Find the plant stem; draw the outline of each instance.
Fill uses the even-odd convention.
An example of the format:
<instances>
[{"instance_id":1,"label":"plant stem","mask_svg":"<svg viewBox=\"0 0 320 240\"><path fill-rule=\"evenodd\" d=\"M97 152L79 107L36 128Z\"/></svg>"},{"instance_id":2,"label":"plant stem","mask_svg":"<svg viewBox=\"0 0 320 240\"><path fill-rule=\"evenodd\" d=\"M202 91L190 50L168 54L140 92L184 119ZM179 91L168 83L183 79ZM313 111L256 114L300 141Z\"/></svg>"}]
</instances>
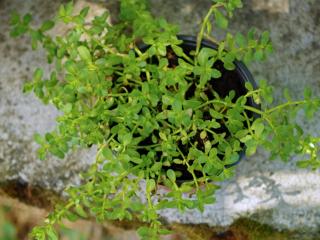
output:
<instances>
[{"instance_id":1,"label":"plant stem","mask_svg":"<svg viewBox=\"0 0 320 240\"><path fill-rule=\"evenodd\" d=\"M127 96L130 94L128 93L118 93L116 94L109 94L105 97L116 97Z\"/></svg>"},{"instance_id":2,"label":"plant stem","mask_svg":"<svg viewBox=\"0 0 320 240\"><path fill-rule=\"evenodd\" d=\"M258 93L262 91L261 89L255 89L257 90L250 91L245 95L244 96L244 97L248 97L256 93Z\"/></svg>"},{"instance_id":3,"label":"plant stem","mask_svg":"<svg viewBox=\"0 0 320 240\"><path fill-rule=\"evenodd\" d=\"M254 134L251 128L251 126L249 118L245 111L243 113L245 117L248 127L249 131L252 136L254 136Z\"/></svg>"},{"instance_id":4,"label":"plant stem","mask_svg":"<svg viewBox=\"0 0 320 240\"><path fill-rule=\"evenodd\" d=\"M114 133L106 142L103 146L107 146L110 142L110 141L114 139L114 137L118 134ZM102 147L99 149L101 150L104 148Z\"/></svg>"},{"instance_id":5,"label":"plant stem","mask_svg":"<svg viewBox=\"0 0 320 240\"><path fill-rule=\"evenodd\" d=\"M146 75L148 83L149 82L151 81L151 77L150 72L146 70Z\"/></svg>"},{"instance_id":6,"label":"plant stem","mask_svg":"<svg viewBox=\"0 0 320 240\"><path fill-rule=\"evenodd\" d=\"M161 144L153 144L153 145L139 146L134 146L134 148L138 149L151 148L159 146L161 146Z\"/></svg>"},{"instance_id":7,"label":"plant stem","mask_svg":"<svg viewBox=\"0 0 320 240\"><path fill-rule=\"evenodd\" d=\"M207 22L209 21L210 17L215 9L221 7L225 5L221 3L219 3L212 5L204 19L202 24L201 27L200 31L197 37L197 43L195 56L197 56L200 50L201 44L203 37Z\"/></svg>"},{"instance_id":8,"label":"plant stem","mask_svg":"<svg viewBox=\"0 0 320 240\"><path fill-rule=\"evenodd\" d=\"M218 45L219 45L219 41L213 37L207 34L204 34L205 38L206 38L212 42Z\"/></svg>"},{"instance_id":9,"label":"plant stem","mask_svg":"<svg viewBox=\"0 0 320 240\"><path fill-rule=\"evenodd\" d=\"M132 79L128 79L126 80L131 81L137 84L142 85L142 82Z\"/></svg>"},{"instance_id":10,"label":"plant stem","mask_svg":"<svg viewBox=\"0 0 320 240\"><path fill-rule=\"evenodd\" d=\"M192 64L193 66L194 62L187 54L183 53L183 59L184 57L186 61L187 60L190 64Z\"/></svg>"},{"instance_id":11,"label":"plant stem","mask_svg":"<svg viewBox=\"0 0 320 240\"><path fill-rule=\"evenodd\" d=\"M218 134L211 130L207 128L205 128L203 129L215 136L215 139L217 135L218 137ZM220 140L226 143L228 143L226 139L224 138L221 139L220 137Z\"/></svg>"},{"instance_id":12,"label":"plant stem","mask_svg":"<svg viewBox=\"0 0 320 240\"><path fill-rule=\"evenodd\" d=\"M194 109L196 110L200 109L208 105L213 103L220 104L228 106L229 105L225 102L220 100L213 99L215 100L211 100L206 102L202 104L196 108Z\"/></svg>"},{"instance_id":13,"label":"plant stem","mask_svg":"<svg viewBox=\"0 0 320 240\"><path fill-rule=\"evenodd\" d=\"M263 116L263 115L266 113L256 108L249 106L245 105L244 107L245 109L250 111L253 112L254 112L258 114Z\"/></svg>"},{"instance_id":14,"label":"plant stem","mask_svg":"<svg viewBox=\"0 0 320 240\"><path fill-rule=\"evenodd\" d=\"M64 208L60 210L56 215L57 220L61 220L60 219L63 215L66 212L74 206L75 206L75 202L74 201L70 201L68 204L63 207ZM53 221L55 222L51 222L48 224L52 225L57 221Z\"/></svg>"},{"instance_id":15,"label":"plant stem","mask_svg":"<svg viewBox=\"0 0 320 240\"><path fill-rule=\"evenodd\" d=\"M302 100L300 101L288 102L273 108L266 111L267 114L269 114L275 111L279 110L288 106L294 105L298 105L306 103L306 100Z\"/></svg>"},{"instance_id":16,"label":"plant stem","mask_svg":"<svg viewBox=\"0 0 320 240\"><path fill-rule=\"evenodd\" d=\"M188 170L192 176L197 190L199 189L198 183L197 181L197 177L195 175L193 169L191 172L190 167L190 166L187 159L186 158L178 146L177 148L180 154L183 158L184 162L187 166L188 168Z\"/></svg>"},{"instance_id":17,"label":"plant stem","mask_svg":"<svg viewBox=\"0 0 320 240\"><path fill-rule=\"evenodd\" d=\"M134 49L139 56L143 55L143 54L138 47L134 47Z\"/></svg>"}]
</instances>

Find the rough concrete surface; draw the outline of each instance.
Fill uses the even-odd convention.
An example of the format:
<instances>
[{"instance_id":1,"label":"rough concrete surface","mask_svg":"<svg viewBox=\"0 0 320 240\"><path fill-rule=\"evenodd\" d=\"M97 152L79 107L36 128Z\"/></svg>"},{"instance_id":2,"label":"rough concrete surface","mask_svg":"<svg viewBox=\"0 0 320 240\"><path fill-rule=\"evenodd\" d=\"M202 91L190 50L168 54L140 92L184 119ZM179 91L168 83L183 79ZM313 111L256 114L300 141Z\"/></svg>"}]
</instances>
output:
<instances>
[{"instance_id":1,"label":"rough concrete surface","mask_svg":"<svg viewBox=\"0 0 320 240\"><path fill-rule=\"evenodd\" d=\"M289 0L269 0L265 1L257 0L252 0L252 6L254 10L265 10L267 11L277 13L275 12L285 13L289 13Z\"/></svg>"},{"instance_id":2,"label":"rough concrete surface","mask_svg":"<svg viewBox=\"0 0 320 240\"><path fill-rule=\"evenodd\" d=\"M33 135L36 131L42 134L53 129L55 125L55 119L59 113L51 106L45 106L41 103L32 95L24 95L21 91L24 82L28 81L32 76L33 72L36 67L44 67L47 71L51 68L46 65L46 55L41 51L32 51L30 45L30 40L26 37L15 39L10 38L9 33L9 16L12 11L18 11L22 13L30 12L34 13L35 21L39 22L52 16L56 11L62 1L6 1L0 0L0 50L1 54L0 81L0 176L1 182L10 179L18 179L31 185L38 185L44 188L49 188L57 191L61 191L69 184L78 184L80 179L76 176L79 171L85 170L90 162L92 162L92 154L83 153L79 154L72 154L64 160L52 158L42 162L37 159L35 152L37 147L33 140ZM56 31L63 31L59 27Z\"/></svg>"},{"instance_id":3,"label":"rough concrete surface","mask_svg":"<svg viewBox=\"0 0 320 240\"><path fill-rule=\"evenodd\" d=\"M19 179L31 185L38 185L59 192L68 184L79 184L80 180L77 173L86 169L92 161L93 151L70 154L65 161L51 158L44 162L37 160L35 153L36 146L33 142L32 135L36 132L44 133L54 127L54 119L59 113L50 106L44 106L32 95L25 96L21 92L22 84L32 76L33 69L38 66L44 67L46 60L42 52L32 52L30 46L30 41L26 38L14 40L9 37L8 28L8 16L11 11L33 12L38 22L52 15L62 1L40 1L0 0L0 183L12 179ZM193 210L181 215L175 210L166 211L162 213L168 220L189 223L207 223L212 226L226 226L241 216L246 216L271 225L277 228L300 229L302 233L311 233L320 239L320 172L295 169L294 160L287 164L269 161L267 153L260 151L253 157L242 161L238 168L236 177L232 180L221 184L221 189L217 195L217 203L206 207L204 214ZM315 94L320 95L320 9L319 0L307 0L267 1L245 0L243 9L237 12L231 27L232 32L239 31L245 33L252 25L260 30L269 30L275 46L276 51L268 61L262 64L255 64L249 67L257 80L262 78L266 79L275 86L278 100L282 89L288 87L295 97L301 97L304 86L308 85L312 87ZM154 13L180 25L182 34L197 34L197 26L209 7L211 0L151 0L151 8ZM320 133L320 123L316 120L310 123L305 123L305 128L311 131ZM116 6L115 0L109 0L110 6ZM285 9L279 10L279 5Z\"/></svg>"}]
</instances>

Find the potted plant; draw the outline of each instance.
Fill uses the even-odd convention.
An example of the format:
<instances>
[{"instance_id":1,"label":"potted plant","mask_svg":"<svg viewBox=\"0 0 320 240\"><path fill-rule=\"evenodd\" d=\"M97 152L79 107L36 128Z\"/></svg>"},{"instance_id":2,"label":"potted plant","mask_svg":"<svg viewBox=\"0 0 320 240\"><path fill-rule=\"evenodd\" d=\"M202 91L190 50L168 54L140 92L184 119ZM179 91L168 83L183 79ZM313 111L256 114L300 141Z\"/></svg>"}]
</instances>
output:
<instances>
[{"instance_id":1,"label":"potted plant","mask_svg":"<svg viewBox=\"0 0 320 240\"><path fill-rule=\"evenodd\" d=\"M265 81L261 81L259 88L245 65L254 60L264 60L272 50L268 32L258 35L254 29L246 35L239 33L233 35L227 31L224 39L218 40L211 35L212 18L216 28L226 29L235 9L243 6L240 0L215 0L205 17L197 37L178 35L178 28L162 19L155 18L148 12L144 1L122 0L118 22L112 25L107 22L108 13L96 17L90 22L84 21L89 9L85 7L77 16L72 13L72 2L61 6L56 17L46 21L38 28L30 27L31 15L27 14L21 18L17 13L12 16L12 37L27 33L31 35L33 49L40 43L47 52L49 63L55 63L55 70L51 72L49 79L43 79L43 71L37 68L31 81L24 86L24 92L32 91L46 104L54 104L63 114L57 119L58 129L44 136L36 135L35 139L40 145L38 152L41 160L49 153L62 158L72 148L96 145L98 149L95 163L83 175L85 180L81 186L67 189L69 197L66 202L49 215L44 225L34 229L31 236L36 239L58 239L54 226L64 218L71 220L93 216L99 221L110 220L136 219L149 224L139 228L138 232L142 239L158 239L159 235L168 233L159 220L158 209L177 208L182 211L192 208L203 210L205 204L214 203L215 183L232 177L237 164L244 154L249 156L255 153L258 146L266 148L275 157L279 156L286 161L293 155L300 155L306 159L299 162L297 166L315 169L320 166L318 156L319 138L305 133L296 121L296 113L303 108L307 117L311 117L320 105L319 99L312 98L310 90L305 90L304 100L292 100L287 90L284 95L287 101L277 105L273 104L272 89ZM58 20L72 26L65 35L52 37L48 32ZM166 187L166 193L161 195L158 190L161 185Z\"/></svg>"}]
</instances>

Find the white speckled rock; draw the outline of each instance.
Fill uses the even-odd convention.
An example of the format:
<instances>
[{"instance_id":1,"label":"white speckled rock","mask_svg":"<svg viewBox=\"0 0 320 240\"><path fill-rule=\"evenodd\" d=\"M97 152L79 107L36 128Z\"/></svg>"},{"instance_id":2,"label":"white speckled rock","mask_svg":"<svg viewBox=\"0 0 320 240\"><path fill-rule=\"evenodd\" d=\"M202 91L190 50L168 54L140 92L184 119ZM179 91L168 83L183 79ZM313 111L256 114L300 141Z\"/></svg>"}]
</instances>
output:
<instances>
[{"instance_id":1,"label":"white speckled rock","mask_svg":"<svg viewBox=\"0 0 320 240\"><path fill-rule=\"evenodd\" d=\"M32 77L33 72L36 67L44 67L47 71L51 68L46 65L46 57L43 51L31 51L30 40L26 37L15 39L10 38L9 33L9 17L11 12L15 10L22 13L33 12L38 23L54 15L62 1L17 1L0 1L0 57L1 61L0 70L0 174L0 181L3 182L10 179L18 179L33 185L51 189L58 192L62 191L68 184L80 184L80 179L78 173L86 169L93 160L94 150L71 154L64 160L57 159L52 157L46 161L41 162L36 156L35 152L37 147L33 140L33 134L37 132L43 134L53 129L55 125L55 119L59 114L55 108L51 106L45 106L33 95L24 95L22 92L23 83ZM91 17L95 14L101 14L104 9L101 5L82 1L77 1L75 7L75 11L79 10L85 5L90 5L91 9ZM66 28L58 25L52 30L52 34L64 32Z\"/></svg>"},{"instance_id":2,"label":"white speckled rock","mask_svg":"<svg viewBox=\"0 0 320 240\"><path fill-rule=\"evenodd\" d=\"M265 10L267 11L277 13L275 12L285 13L289 13L290 7L289 5L290 1L291 0L252 0L252 5L254 10Z\"/></svg>"},{"instance_id":3,"label":"white speckled rock","mask_svg":"<svg viewBox=\"0 0 320 240\"><path fill-rule=\"evenodd\" d=\"M62 160L51 158L44 162L37 160L35 154L35 145L32 139L34 132L44 133L54 127L54 118L59 114L50 106L43 106L33 95L25 96L21 93L22 83L32 76L32 70L37 66L45 66L45 58L41 52L31 52L30 41L26 38L14 40L9 38L8 27L9 12L15 9L25 12L30 11L34 12L38 21L45 19L54 13L60 1L37 1L0 0L0 148L0 182L19 178L33 185L39 185L59 192L68 184L79 184L77 173L86 169L93 159L94 149L90 152L75 153ZM173 210L161 213L169 220L190 223L207 223L212 226L216 225L225 226L230 224L237 218L246 216L278 228L298 229L316 233L320 227L320 173L296 169L293 161L287 164L269 161L268 154L260 151L253 158L242 160L237 171L237 175L233 180L222 183L217 198L217 203L206 207L204 213L189 211L182 215ZM290 0L290 14L285 10L281 12L269 9L267 4L259 8L256 3L263 2L246 0L244 9L239 11L231 25L231 32L239 31L244 32L252 25L262 30L269 30L277 51L266 63L252 65L251 69L256 79L267 78L276 88L278 97L284 87L288 87L295 97L302 96L302 90L305 85L311 85L316 94L320 95L320 7L318 0L301 1L297 0ZM197 34L197 25L210 4L210 0L174 0L150 0L153 12L157 15L165 16L168 20L181 25L181 33ZM305 124L305 128L311 131L320 133L320 123L316 120L309 124L302 119ZM110 5L115 6L115 0L109 0Z\"/></svg>"}]
</instances>

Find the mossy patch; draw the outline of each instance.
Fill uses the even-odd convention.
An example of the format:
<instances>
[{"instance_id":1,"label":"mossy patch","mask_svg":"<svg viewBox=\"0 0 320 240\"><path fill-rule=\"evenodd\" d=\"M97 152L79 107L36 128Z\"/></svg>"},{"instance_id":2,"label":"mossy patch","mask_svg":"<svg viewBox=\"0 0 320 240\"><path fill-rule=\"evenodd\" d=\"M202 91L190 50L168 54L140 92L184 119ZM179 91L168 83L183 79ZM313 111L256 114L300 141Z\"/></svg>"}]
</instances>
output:
<instances>
[{"instance_id":1,"label":"mossy patch","mask_svg":"<svg viewBox=\"0 0 320 240\"><path fill-rule=\"evenodd\" d=\"M276 229L266 224L262 224L256 221L246 218L241 218L236 221L228 228L216 227L210 227L206 225L193 225L173 224L171 227L173 231L177 232L180 237L184 237L181 239L204 240L320 240L320 234L309 234L305 232L284 230L282 231Z\"/></svg>"}]
</instances>

